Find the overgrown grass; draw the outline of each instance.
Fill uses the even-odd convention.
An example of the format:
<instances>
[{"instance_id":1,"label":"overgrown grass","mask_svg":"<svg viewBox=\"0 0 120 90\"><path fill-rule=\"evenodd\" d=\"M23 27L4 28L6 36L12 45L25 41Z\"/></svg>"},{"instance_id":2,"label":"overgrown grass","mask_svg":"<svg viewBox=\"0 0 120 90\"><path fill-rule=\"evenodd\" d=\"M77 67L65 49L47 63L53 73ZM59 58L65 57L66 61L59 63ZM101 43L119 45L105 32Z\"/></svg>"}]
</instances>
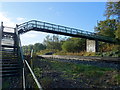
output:
<instances>
[{"instance_id":1,"label":"overgrown grass","mask_svg":"<svg viewBox=\"0 0 120 90\"><path fill-rule=\"evenodd\" d=\"M42 69L40 68L35 68L34 71L35 75L39 78L41 77Z\"/></svg>"},{"instance_id":2,"label":"overgrown grass","mask_svg":"<svg viewBox=\"0 0 120 90\"><path fill-rule=\"evenodd\" d=\"M38 55L43 55L47 53L52 52L56 53L57 52L61 52L59 50L51 49L46 49L44 50L40 50L42 51L35 53Z\"/></svg>"},{"instance_id":3,"label":"overgrown grass","mask_svg":"<svg viewBox=\"0 0 120 90\"><path fill-rule=\"evenodd\" d=\"M120 76L117 72L117 70L110 68L106 68L100 67L89 65L81 64L77 64L70 62L64 62L52 60L42 59L41 61L40 59L41 66L42 64L42 68L41 69L39 64L36 65L39 65L37 66L36 66L34 70L35 74L39 79L43 87L46 88L46 87L49 88L54 81L55 80L54 77L51 77L53 72L54 75L54 72L60 73L59 76L59 78L61 78L65 80L72 81L72 80L74 81L78 81L82 83L86 83L90 85L97 86L95 85L99 86L103 86L103 87L114 85L120 85ZM46 72L49 72L48 77L46 73ZM39 62L39 60L37 60L37 63ZM37 68L38 66L40 68ZM48 67L50 68L45 68ZM58 76L57 77L58 79ZM89 83L90 82L92 83Z\"/></svg>"},{"instance_id":4,"label":"overgrown grass","mask_svg":"<svg viewBox=\"0 0 120 90\"><path fill-rule=\"evenodd\" d=\"M71 52L61 51L53 49L44 49L46 50L41 50L41 51L37 53L37 55L41 55L49 52L54 52L54 55L69 55L82 56L100 56L104 57L105 56L116 57L120 57L120 51L119 50L106 52L88 52L84 51L78 52L73 52L75 53Z\"/></svg>"},{"instance_id":5,"label":"overgrown grass","mask_svg":"<svg viewBox=\"0 0 120 90\"><path fill-rule=\"evenodd\" d=\"M100 56L104 57L105 56L116 57L120 57L120 51L116 51L102 52L85 52L87 51L76 52L72 53L74 52L68 52L56 50L51 50L47 49L46 50L42 50L36 54L39 55L43 55L49 52L54 52L54 55L69 55L82 56Z\"/></svg>"},{"instance_id":6,"label":"overgrown grass","mask_svg":"<svg viewBox=\"0 0 120 90\"><path fill-rule=\"evenodd\" d=\"M40 82L42 82L42 86L45 88L49 88L52 82L53 81L51 77L45 77L41 79Z\"/></svg>"},{"instance_id":7,"label":"overgrown grass","mask_svg":"<svg viewBox=\"0 0 120 90\"><path fill-rule=\"evenodd\" d=\"M115 76L114 74L114 77L118 84L120 84L120 74L116 74Z\"/></svg>"},{"instance_id":8,"label":"overgrown grass","mask_svg":"<svg viewBox=\"0 0 120 90\"><path fill-rule=\"evenodd\" d=\"M80 75L82 74L83 75L86 77L102 77L100 76L105 75L103 74L107 71L111 71L114 69L108 68L104 68L90 65L76 64L63 62L53 61L49 61L51 64L52 68L56 70L61 72L61 70L64 74L66 78L67 74L68 76L71 75L75 77L73 78L76 78Z\"/></svg>"}]
</instances>

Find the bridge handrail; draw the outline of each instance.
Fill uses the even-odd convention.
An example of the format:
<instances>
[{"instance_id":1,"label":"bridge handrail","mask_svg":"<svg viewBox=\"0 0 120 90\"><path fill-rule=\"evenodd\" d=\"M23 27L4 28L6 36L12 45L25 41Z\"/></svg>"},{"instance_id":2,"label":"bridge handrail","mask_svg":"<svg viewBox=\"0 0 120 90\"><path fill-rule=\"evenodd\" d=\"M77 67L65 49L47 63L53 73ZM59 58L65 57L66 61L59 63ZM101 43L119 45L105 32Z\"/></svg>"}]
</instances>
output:
<instances>
[{"instance_id":1,"label":"bridge handrail","mask_svg":"<svg viewBox=\"0 0 120 90\"><path fill-rule=\"evenodd\" d=\"M86 31L83 31L78 29L70 28L71 30L71 32L74 32L76 29L76 31L78 34L82 34L86 35L84 34L89 35L93 35L99 38L105 38L103 39L107 38L108 41L108 39L112 39L111 38L100 35L98 35L95 33L90 32ZM46 26L44 27L52 28L60 30L65 30L60 28L59 29L55 27ZM36 24L29 23L29 25L35 26ZM70 31L70 30L66 30L66 32ZM36 25L39 26L44 26L42 25ZM88 33L83 33L86 32ZM75 33L72 33L72 35L73 34ZM24 27L23 25L22 27ZM27 26L27 25L26 24L26 26ZM79 33L79 31L80 31L80 32ZM73 30L74 30L74 31L73 31Z\"/></svg>"},{"instance_id":2,"label":"bridge handrail","mask_svg":"<svg viewBox=\"0 0 120 90\"><path fill-rule=\"evenodd\" d=\"M36 24L39 25L38 23L43 23L44 25L48 25L47 24L52 26L50 27L55 26L56 26L60 28L61 27L65 28L63 29L69 29L67 28L80 31L82 32L93 33L95 32L85 31L78 29L68 27L60 25L53 24L46 22L39 21L33 20L30 21L26 22L18 25L18 28L28 24L31 24L36 25ZM30 23L30 22L31 22L32 23Z\"/></svg>"}]
</instances>

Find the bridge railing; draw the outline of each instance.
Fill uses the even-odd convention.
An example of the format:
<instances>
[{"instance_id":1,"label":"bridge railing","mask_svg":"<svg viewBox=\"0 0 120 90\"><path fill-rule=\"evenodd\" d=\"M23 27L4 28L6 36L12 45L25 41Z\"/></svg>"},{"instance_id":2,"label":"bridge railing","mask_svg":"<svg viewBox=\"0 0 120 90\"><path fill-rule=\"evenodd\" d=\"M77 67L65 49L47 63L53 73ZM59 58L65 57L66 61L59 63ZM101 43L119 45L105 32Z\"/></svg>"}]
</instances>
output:
<instances>
[{"instance_id":1,"label":"bridge railing","mask_svg":"<svg viewBox=\"0 0 120 90\"><path fill-rule=\"evenodd\" d=\"M33 29L34 30L36 28L44 30L54 31L59 32L70 34L84 36L82 37L94 38L99 40L100 39L108 41L106 40L111 41L115 42L114 41L114 39L106 36L99 35L96 33L82 30L68 27L62 26L61 25L57 25L45 22L33 20L30 21L26 22L22 24L21 23L18 27L20 35L21 34L28 31Z\"/></svg>"}]
</instances>

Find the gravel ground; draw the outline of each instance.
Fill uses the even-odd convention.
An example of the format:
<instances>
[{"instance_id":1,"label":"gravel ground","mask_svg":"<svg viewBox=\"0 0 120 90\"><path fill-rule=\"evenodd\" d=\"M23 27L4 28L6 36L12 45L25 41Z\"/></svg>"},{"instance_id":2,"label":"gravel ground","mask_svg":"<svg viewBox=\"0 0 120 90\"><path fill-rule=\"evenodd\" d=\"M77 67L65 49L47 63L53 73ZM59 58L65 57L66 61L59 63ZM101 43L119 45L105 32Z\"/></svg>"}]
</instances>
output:
<instances>
[{"instance_id":1,"label":"gravel ground","mask_svg":"<svg viewBox=\"0 0 120 90\"><path fill-rule=\"evenodd\" d=\"M114 68L114 69L117 69L120 70L120 62L105 62L105 61L85 61L85 60L84 61L83 60L72 60L70 59L70 60L67 60L67 59L51 59L51 60L55 60L55 61L62 61L62 62L72 62L72 63L76 63L76 64L86 64L86 65L94 65L94 66L98 66L98 67ZM50 59L50 58L49 58Z\"/></svg>"},{"instance_id":2,"label":"gravel ground","mask_svg":"<svg viewBox=\"0 0 120 90\"><path fill-rule=\"evenodd\" d=\"M88 78L83 75L80 75L78 78L74 79L63 77L61 76L64 74L61 70L61 72L55 70L51 68L51 66L49 62L47 62L47 60L49 61L53 61L56 60L54 61L66 62L70 62L79 64L83 64L94 65L100 67L108 67L116 69L118 69L118 65L120 64L116 63L108 62L89 61L73 60L57 59L45 59L46 60L45 62L44 59L40 59L38 59L34 65L37 66L39 66L43 70L40 77L38 78L40 79L38 79L42 86L44 90L49 90L51 87L52 89L63 88L63 89L70 88L68 89L66 90L68 90L71 88L82 89L89 88L93 89L93 88L97 89L96 88L100 89L99 88L103 89L107 88L111 88L117 90L119 90L120 88L120 86L113 83L115 83L114 79L112 79L113 75L117 74L119 72L113 71L109 71L105 73L102 77L98 78L94 77ZM69 76L72 77L72 76L73 75Z\"/></svg>"}]
</instances>

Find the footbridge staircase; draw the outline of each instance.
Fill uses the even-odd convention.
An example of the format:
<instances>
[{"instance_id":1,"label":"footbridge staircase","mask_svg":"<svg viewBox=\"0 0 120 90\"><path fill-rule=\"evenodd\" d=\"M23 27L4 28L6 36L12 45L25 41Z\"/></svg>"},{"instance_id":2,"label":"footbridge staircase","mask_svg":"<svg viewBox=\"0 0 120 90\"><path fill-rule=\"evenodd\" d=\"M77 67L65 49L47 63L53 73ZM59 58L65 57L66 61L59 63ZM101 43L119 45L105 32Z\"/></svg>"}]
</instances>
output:
<instances>
[{"instance_id":1,"label":"footbridge staircase","mask_svg":"<svg viewBox=\"0 0 120 90\"><path fill-rule=\"evenodd\" d=\"M0 34L0 80L1 80L0 82L1 86L0 84L0 89L12 89L17 88L24 89L24 90L28 88L34 88L35 85L33 84L35 83L37 88L38 87L40 90L42 90L42 89L30 66L27 60L25 60L23 56L20 38L20 36L19 36L17 28L15 28L3 26L3 23L1 23L0 32L1 36ZM29 82L28 79L31 79L32 81L33 82ZM30 76L29 78L27 77Z\"/></svg>"}]
</instances>

